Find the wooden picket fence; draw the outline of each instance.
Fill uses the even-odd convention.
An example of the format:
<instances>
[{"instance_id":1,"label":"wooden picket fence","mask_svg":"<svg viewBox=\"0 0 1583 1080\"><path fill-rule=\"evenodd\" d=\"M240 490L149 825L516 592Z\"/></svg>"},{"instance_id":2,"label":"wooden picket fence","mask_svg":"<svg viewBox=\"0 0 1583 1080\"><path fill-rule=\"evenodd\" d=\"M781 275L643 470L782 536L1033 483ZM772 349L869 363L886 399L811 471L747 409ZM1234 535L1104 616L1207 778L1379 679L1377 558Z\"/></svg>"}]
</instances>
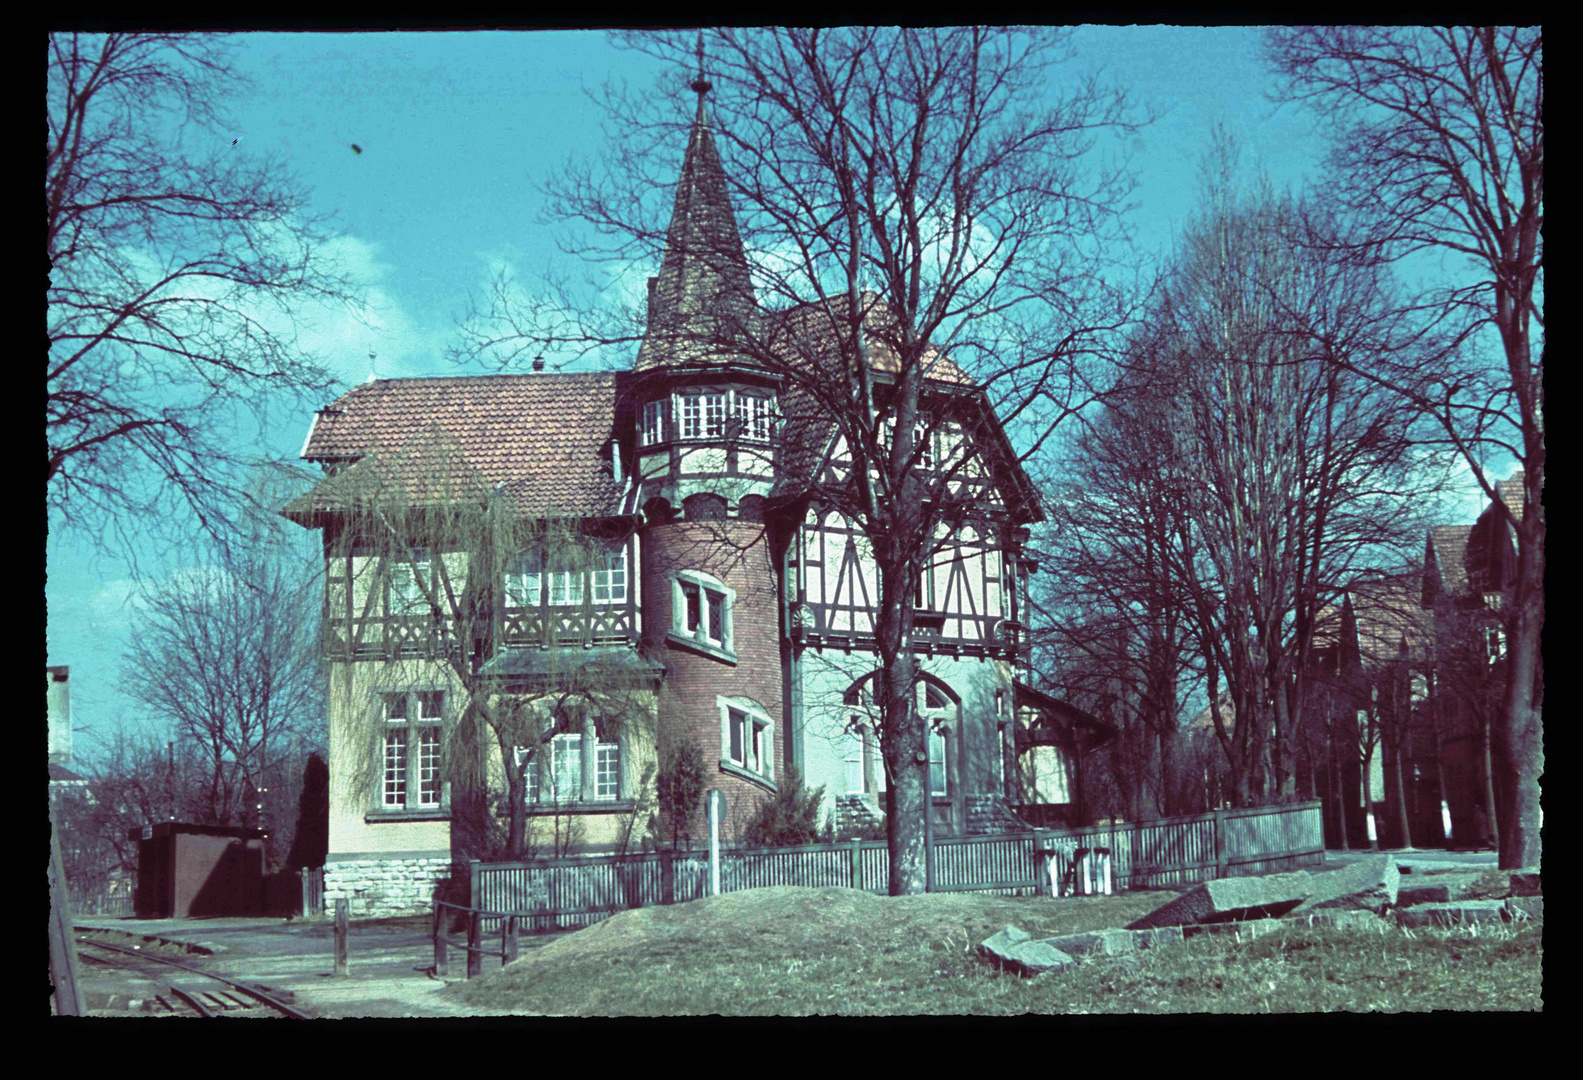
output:
<instances>
[{"instance_id":1,"label":"wooden picket fence","mask_svg":"<svg viewBox=\"0 0 1583 1080\"><path fill-rule=\"evenodd\" d=\"M1319 801L1280 806L1233 810L1135 823L939 839L934 846L933 888L937 891L984 891L1007 895L1050 893L1052 878L1061 893L1097 891L1099 859L1087 856L1106 854L1112 886L1117 890L1179 886L1221 876L1267 873L1321 863L1324 853ZM516 863L470 863L470 902L466 910L486 912L484 931L493 933L510 913L525 932L586 927L620 910L700 899L708 893L708 853L690 850L621 856L579 857ZM727 892L771 886L850 887L884 895L888 880L888 852L883 840L769 849L722 849L720 890Z\"/></svg>"}]
</instances>

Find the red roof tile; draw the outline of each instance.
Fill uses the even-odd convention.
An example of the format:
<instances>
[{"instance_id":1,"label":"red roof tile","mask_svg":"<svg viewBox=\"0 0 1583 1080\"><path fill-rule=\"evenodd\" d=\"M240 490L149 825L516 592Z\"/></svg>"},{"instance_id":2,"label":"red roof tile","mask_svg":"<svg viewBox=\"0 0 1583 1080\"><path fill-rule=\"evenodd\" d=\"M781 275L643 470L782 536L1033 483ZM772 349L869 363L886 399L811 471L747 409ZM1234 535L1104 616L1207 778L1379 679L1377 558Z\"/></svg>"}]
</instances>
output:
<instances>
[{"instance_id":1,"label":"red roof tile","mask_svg":"<svg viewBox=\"0 0 1583 1080\"><path fill-rule=\"evenodd\" d=\"M322 461L365 460L328 478L286 510L293 517L342 506L352 491L368 492L371 484L401 483L404 496L417 504L470 496L490 485L506 491L524 516L598 516L617 513L623 486L611 478L601 451L613 430L617 373L599 373L468 376L382 380L358 386L317 415L302 457Z\"/></svg>"}]
</instances>

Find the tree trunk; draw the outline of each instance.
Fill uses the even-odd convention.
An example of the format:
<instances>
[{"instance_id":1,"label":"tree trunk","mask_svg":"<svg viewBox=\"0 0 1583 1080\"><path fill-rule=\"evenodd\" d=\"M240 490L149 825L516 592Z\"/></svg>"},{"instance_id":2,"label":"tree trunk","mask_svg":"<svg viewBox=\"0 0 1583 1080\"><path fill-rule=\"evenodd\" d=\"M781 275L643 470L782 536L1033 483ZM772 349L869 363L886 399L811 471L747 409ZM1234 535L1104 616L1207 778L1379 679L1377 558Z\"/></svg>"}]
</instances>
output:
<instances>
[{"instance_id":1,"label":"tree trunk","mask_svg":"<svg viewBox=\"0 0 1583 1080\"><path fill-rule=\"evenodd\" d=\"M1541 862L1541 795L1539 779L1543 772L1541 659L1539 648L1542 619L1532 598L1543 593L1542 571L1530 542L1522 544L1519 552L1518 585L1506 661L1507 682L1498 750L1505 783L1504 800L1494 821L1499 839L1499 866L1503 869L1538 868ZM1540 513L1539 507L1529 507L1530 513Z\"/></svg>"},{"instance_id":2,"label":"tree trunk","mask_svg":"<svg viewBox=\"0 0 1583 1080\"><path fill-rule=\"evenodd\" d=\"M1366 829L1373 822L1372 835L1368 835L1368 843L1371 850L1378 850L1380 845L1378 840L1379 828L1378 823L1373 817L1373 805L1371 780L1372 764L1375 753L1379 752L1376 746L1371 745L1363 757L1361 783Z\"/></svg>"},{"instance_id":3,"label":"tree trunk","mask_svg":"<svg viewBox=\"0 0 1583 1080\"><path fill-rule=\"evenodd\" d=\"M1499 827L1506 815L1497 812L1497 803L1492 742L1492 729L1494 725L1487 711L1481 710L1482 762L1484 785L1483 802L1486 822L1483 831L1476 839L1481 846L1500 836Z\"/></svg>"},{"instance_id":4,"label":"tree trunk","mask_svg":"<svg viewBox=\"0 0 1583 1080\"><path fill-rule=\"evenodd\" d=\"M1395 784L1396 822L1401 840L1401 846L1405 848L1413 848L1402 766L1402 742L1400 738L1395 741L1391 754Z\"/></svg>"},{"instance_id":5,"label":"tree trunk","mask_svg":"<svg viewBox=\"0 0 1583 1080\"><path fill-rule=\"evenodd\" d=\"M1329 788L1337 819L1340 851L1350 851L1347 816L1345 812L1346 802L1342 795L1343 789L1340 771L1340 757L1335 736L1336 719L1332 716L1327 725L1329 763L1327 771L1329 775Z\"/></svg>"}]
</instances>

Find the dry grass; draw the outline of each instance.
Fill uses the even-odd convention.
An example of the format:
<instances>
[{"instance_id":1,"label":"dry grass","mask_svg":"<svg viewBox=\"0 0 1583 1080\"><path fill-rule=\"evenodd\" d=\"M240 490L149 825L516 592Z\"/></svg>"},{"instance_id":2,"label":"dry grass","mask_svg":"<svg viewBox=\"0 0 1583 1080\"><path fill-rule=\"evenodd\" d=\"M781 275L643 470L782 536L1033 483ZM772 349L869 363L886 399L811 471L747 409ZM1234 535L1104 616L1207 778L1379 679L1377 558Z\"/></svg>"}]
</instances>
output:
<instances>
[{"instance_id":1,"label":"dry grass","mask_svg":"<svg viewBox=\"0 0 1583 1080\"><path fill-rule=\"evenodd\" d=\"M973 947L1004 925L1015 924L1039 937L1125 925L1171 897L1163 892L1098 898L1011 898L963 893L889 899L840 888L786 888L747 891L676 906L629 911L548 944L509 966L446 992L481 1011L563 1015L789 1015L1020 1014L1025 1013L1501 1009L1541 1009L1542 920L1517 928L1440 931L1348 931L1304 927L1245 942L1232 935L1202 937L1118 963L1096 961L1067 972L1028 979L1001 973L977 956Z\"/></svg>"}]
</instances>

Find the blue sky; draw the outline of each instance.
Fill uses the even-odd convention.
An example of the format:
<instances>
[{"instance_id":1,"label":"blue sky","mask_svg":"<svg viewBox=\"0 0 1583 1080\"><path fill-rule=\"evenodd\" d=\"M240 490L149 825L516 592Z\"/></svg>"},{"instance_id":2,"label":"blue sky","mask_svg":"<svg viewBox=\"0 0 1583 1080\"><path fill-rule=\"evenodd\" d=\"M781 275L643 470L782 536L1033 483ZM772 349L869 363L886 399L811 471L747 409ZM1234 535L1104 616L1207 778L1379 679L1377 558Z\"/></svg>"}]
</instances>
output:
<instances>
[{"instance_id":1,"label":"blue sky","mask_svg":"<svg viewBox=\"0 0 1583 1080\"><path fill-rule=\"evenodd\" d=\"M652 59L616 49L600 32L557 31L526 33L257 33L238 37L237 67L253 84L232 109L235 130L220 135L250 153L278 155L312 192L312 210L334 216L334 253L368 290L369 318L328 311L309 313L300 330L347 384L378 377L458 373L442 356L470 294L478 294L502 264L528 276L557 260L555 223L542 222L536 183L571 154L598 154L604 145L598 109L585 92L615 78L639 89L686 94L691 72L664 72ZM1292 108L1277 110L1264 96L1272 84L1259 59L1259 31L1245 28L1163 27L1083 27L1077 31L1075 73L1098 68L1161 118L1128 143L1139 182L1132 225L1143 250L1162 253L1190 215L1197 190L1197 167L1213 123L1223 123L1242 140L1246 163L1262 166L1278 189L1298 189L1318 171L1324 153L1310 117ZM48 663L70 665L79 755L112 731L118 718L141 719L115 686L137 587L124 566L92 555L68 537L52 535L48 551ZM311 419L307 409L274 417L261 452L295 457ZM177 569L155 561L144 568L156 574Z\"/></svg>"}]
</instances>

